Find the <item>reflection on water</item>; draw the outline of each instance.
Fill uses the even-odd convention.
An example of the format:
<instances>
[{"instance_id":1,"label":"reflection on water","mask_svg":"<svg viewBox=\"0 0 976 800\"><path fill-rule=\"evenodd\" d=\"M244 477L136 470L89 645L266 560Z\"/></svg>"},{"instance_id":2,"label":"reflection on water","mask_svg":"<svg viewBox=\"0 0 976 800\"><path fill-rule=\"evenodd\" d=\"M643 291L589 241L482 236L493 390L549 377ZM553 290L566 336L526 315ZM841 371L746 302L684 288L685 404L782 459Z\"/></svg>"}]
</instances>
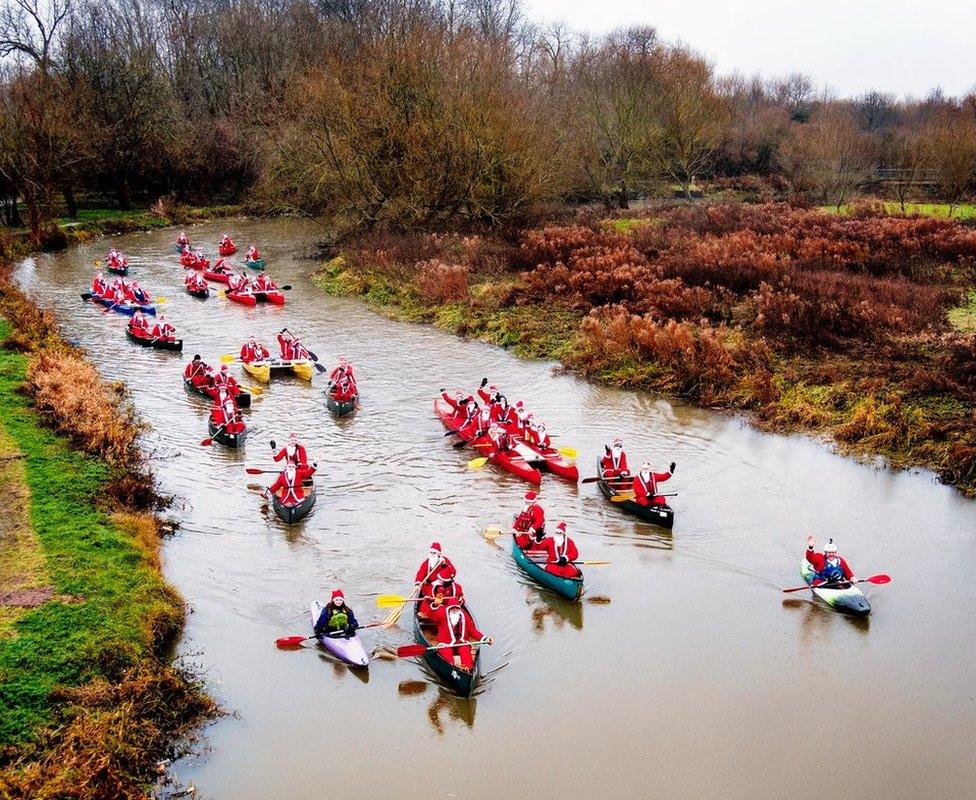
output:
<instances>
[{"instance_id":1,"label":"reflection on water","mask_svg":"<svg viewBox=\"0 0 976 800\"><path fill-rule=\"evenodd\" d=\"M264 250L274 279L294 285L285 307L244 308L217 297L199 303L185 294L170 231L130 234L24 262L17 277L46 303L56 305L66 334L80 342L106 377L125 381L151 431L144 437L163 489L178 496L179 530L164 546L165 571L192 608L181 649L199 663L213 693L233 714L206 728L206 752L178 763L174 773L213 800L318 799L324 792L410 799L523 797L531 786L534 800L787 797L828 765L831 784L889 799L971 798L976 774L972 655L976 650L976 508L929 476L883 472L836 457L811 441L756 433L734 417L669 403L659 397L598 387L478 343L462 342L431 328L392 322L351 301L321 296L306 276L311 264L297 258L317 231L307 221L228 221L191 228L193 242L212 251L223 230ZM453 447L431 410L434 393L442 385L476 386L484 375L526 403L579 454L583 477L606 442L622 434L632 461L677 462L674 535L625 516L588 484L576 487L546 475L540 494L549 519L565 519L584 559L610 560L609 566L586 568L583 604L570 604L526 582L505 548L493 548L481 534L488 524L508 525L526 487L491 467L473 473L464 467L473 454ZM269 343L284 324L301 333L326 363L347 354L359 373L364 407L353 417L337 420L325 412L323 381L274 380L248 413L250 437L242 453L199 445L206 434L207 404L182 389L183 358L131 346L123 336L124 320L77 299L91 277L89 264L112 246L122 248L142 285L171 299L166 312L186 341L185 359L197 351L213 364L252 333ZM461 701L430 683L420 660L389 656L412 639L408 614L398 628L362 632L373 659L368 670L351 670L320 653L279 651L275 638L306 632L308 603L340 585L365 624L386 615L372 600L380 593L410 594L414 572L433 539L452 557L480 627L496 641L482 656L487 676L476 701ZM866 590L874 611L868 620L850 620L798 596L784 600L780 588L794 585L805 536L810 530L832 535L858 573L889 572L893 582ZM281 440L295 429L319 463L320 487L315 510L290 530L267 509L242 467L270 465L269 439ZM342 759L329 760L341 740Z\"/></svg>"}]
</instances>

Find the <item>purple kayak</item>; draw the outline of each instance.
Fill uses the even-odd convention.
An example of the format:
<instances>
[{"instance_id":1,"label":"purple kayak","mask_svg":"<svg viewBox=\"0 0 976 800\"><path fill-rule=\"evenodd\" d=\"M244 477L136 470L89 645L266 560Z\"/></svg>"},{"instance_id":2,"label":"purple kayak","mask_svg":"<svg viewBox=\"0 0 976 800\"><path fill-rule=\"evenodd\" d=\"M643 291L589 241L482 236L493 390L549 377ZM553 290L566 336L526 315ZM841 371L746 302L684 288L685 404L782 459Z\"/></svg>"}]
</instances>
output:
<instances>
[{"instance_id":1,"label":"purple kayak","mask_svg":"<svg viewBox=\"0 0 976 800\"><path fill-rule=\"evenodd\" d=\"M316 637L319 643L334 656L341 661L351 666L366 667L369 663L369 657L358 635L347 638L343 636L334 637L323 634ZM310 607L311 621L313 628L319 618L324 607L320 602L314 601Z\"/></svg>"}]
</instances>

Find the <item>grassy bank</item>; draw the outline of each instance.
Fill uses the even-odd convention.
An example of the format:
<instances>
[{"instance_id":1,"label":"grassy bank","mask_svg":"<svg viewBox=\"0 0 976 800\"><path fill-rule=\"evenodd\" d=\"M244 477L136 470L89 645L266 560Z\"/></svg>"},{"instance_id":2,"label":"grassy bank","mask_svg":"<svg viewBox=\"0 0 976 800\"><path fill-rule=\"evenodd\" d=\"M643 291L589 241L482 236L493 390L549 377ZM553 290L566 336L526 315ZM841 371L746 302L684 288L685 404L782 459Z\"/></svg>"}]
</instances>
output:
<instances>
[{"instance_id":1,"label":"grassy bank","mask_svg":"<svg viewBox=\"0 0 976 800\"><path fill-rule=\"evenodd\" d=\"M895 467L925 466L969 493L976 493L976 342L971 325L976 263L976 233L951 220L894 217L867 209L845 216L779 206L728 205L648 209L623 221L582 217L574 224L518 232L505 239L497 235L375 235L345 242L318 271L317 282L329 293L360 297L387 314L512 348L519 356L553 358L586 376L610 384L665 392L705 406L745 411L760 428L821 434L851 454L886 457Z\"/></svg>"},{"instance_id":2,"label":"grassy bank","mask_svg":"<svg viewBox=\"0 0 976 800\"><path fill-rule=\"evenodd\" d=\"M156 762L170 755L173 739L214 708L195 682L168 663L167 652L182 627L183 601L164 581L159 569L159 524L151 509L155 499L150 478L135 447L137 431L130 413L120 406L119 394L101 383L94 369L59 339L48 315L39 312L6 279L0 282L0 482L0 553L4 558L0 576L0 797L136 798L146 796L157 777ZM28 343L40 343L40 349L24 350Z\"/></svg>"}]
</instances>

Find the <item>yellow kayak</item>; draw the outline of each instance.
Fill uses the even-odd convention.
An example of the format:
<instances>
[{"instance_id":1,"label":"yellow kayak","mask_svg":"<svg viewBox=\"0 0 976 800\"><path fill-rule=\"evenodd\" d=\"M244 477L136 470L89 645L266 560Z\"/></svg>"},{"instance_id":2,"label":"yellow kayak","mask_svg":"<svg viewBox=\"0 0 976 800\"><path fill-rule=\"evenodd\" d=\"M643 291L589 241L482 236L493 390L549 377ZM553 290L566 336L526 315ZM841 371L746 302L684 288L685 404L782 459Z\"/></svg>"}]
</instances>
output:
<instances>
[{"instance_id":1,"label":"yellow kayak","mask_svg":"<svg viewBox=\"0 0 976 800\"><path fill-rule=\"evenodd\" d=\"M242 363L244 370L257 380L264 383L269 383L271 375L271 368L269 363L265 361L266 362Z\"/></svg>"},{"instance_id":2,"label":"yellow kayak","mask_svg":"<svg viewBox=\"0 0 976 800\"><path fill-rule=\"evenodd\" d=\"M313 362L309 361L291 361L291 367L294 373L299 377L307 381L311 381L313 379L314 371Z\"/></svg>"}]
</instances>

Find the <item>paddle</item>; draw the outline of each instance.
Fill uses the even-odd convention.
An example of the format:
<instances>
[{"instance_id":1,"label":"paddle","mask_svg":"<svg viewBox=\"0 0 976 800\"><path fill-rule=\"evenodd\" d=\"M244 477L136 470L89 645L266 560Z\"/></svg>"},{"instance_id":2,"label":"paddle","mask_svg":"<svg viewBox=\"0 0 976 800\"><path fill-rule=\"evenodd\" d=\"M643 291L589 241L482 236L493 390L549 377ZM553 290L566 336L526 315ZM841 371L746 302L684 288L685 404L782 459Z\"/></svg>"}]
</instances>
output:
<instances>
[{"instance_id":1,"label":"paddle","mask_svg":"<svg viewBox=\"0 0 976 800\"><path fill-rule=\"evenodd\" d=\"M781 592L790 593L813 588L838 588L843 584L871 583L877 585L883 585L888 583L892 580L888 574L878 574L851 582L845 581L832 583L825 580L815 580L813 583L799 587L784 589Z\"/></svg>"},{"instance_id":2,"label":"paddle","mask_svg":"<svg viewBox=\"0 0 976 800\"><path fill-rule=\"evenodd\" d=\"M483 468L490 458L484 457L479 458L473 459L467 463L468 469L473 470L477 470Z\"/></svg>"},{"instance_id":3,"label":"paddle","mask_svg":"<svg viewBox=\"0 0 976 800\"><path fill-rule=\"evenodd\" d=\"M460 449L466 446L467 446L468 442L463 440L453 444L452 447L455 449Z\"/></svg>"},{"instance_id":4,"label":"paddle","mask_svg":"<svg viewBox=\"0 0 976 800\"><path fill-rule=\"evenodd\" d=\"M602 481L609 483L619 482L625 480L632 480L632 476L619 476L608 478L602 478L599 476L583 478L579 483L592 483Z\"/></svg>"},{"instance_id":5,"label":"paddle","mask_svg":"<svg viewBox=\"0 0 976 800\"><path fill-rule=\"evenodd\" d=\"M89 292L84 292L80 295L82 300L86 301L90 300L94 297L93 293Z\"/></svg>"},{"instance_id":6,"label":"paddle","mask_svg":"<svg viewBox=\"0 0 976 800\"><path fill-rule=\"evenodd\" d=\"M567 563L578 565L585 565L590 566L611 564L612 562L608 560L576 560L574 561L568 561ZM542 565L549 563L548 561L534 558L530 556L530 560L537 564Z\"/></svg>"},{"instance_id":7,"label":"paddle","mask_svg":"<svg viewBox=\"0 0 976 800\"><path fill-rule=\"evenodd\" d=\"M277 474L281 473L284 469L264 469L252 467L246 467L245 469L247 473L252 475L267 474Z\"/></svg>"},{"instance_id":8,"label":"paddle","mask_svg":"<svg viewBox=\"0 0 976 800\"><path fill-rule=\"evenodd\" d=\"M280 648L291 648L299 646L306 641L317 638L318 634L313 634L310 636L294 636L282 637L275 640L276 646ZM364 625L359 625L354 628L355 631L381 626L383 622L377 622ZM329 638L341 638L340 635L327 634Z\"/></svg>"},{"instance_id":9,"label":"paddle","mask_svg":"<svg viewBox=\"0 0 976 800\"><path fill-rule=\"evenodd\" d=\"M388 616L383 622L383 628L389 628L396 624L403 611L409 599L405 599L404 602L400 603ZM411 593L411 598L414 598L419 592L420 587L430 578L443 562L443 558L438 558L437 562L433 567L429 568L423 579L414 589Z\"/></svg>"},{"instance_id":10,"label":"paddle","mask_svg":"<svg viewBox=\"0 0 976 800\"><path fill-rule=\"evenodd\" d=\"M226 427L227 423L225 423L218 428L211 437L206 438L200 442L200 445L207 447L211 446L213 442L213 436L215 436L222 431Z\"/></svg>"},{"instance_id":11,"label":"paddle","mask_svg":"<svg viewBox=\"0 0 976 800\"><path fill-rule=\"evenodd\" d=\"M610 498L611 502L619 503L633 500L635 496L635 492L626 492L622 493L616 494ZM657 496L670 497L678 496L678 493L667 493Z\"/></svg>"},{"instance_id":12,"label":"paddle","mask_svg":"<svg viewBox=\"0 0 976 800\"><path fill-rule=\"evenodd\" d=\"M400 605L413 602L418 602L422 600L422 598L409 597L409 598L397 595L381 595L376 598L377 607L384 608L391 608Z\"/></svg>"},{"instance_id":13,"label":"paddle","mask_svg":"<svg viewBox=\"0 0 976 800\"><path fill-rule=\"evenodd\" d=\"M473 647L485 644L491 645L493 640L490 636L483 639L469 642L440 644L431 646L427 646L418 644L401 646L396 649L397 656L403 658L421 656L429 650L437 650L441 649L465 646L469 646Z\"/></svg>"}]
</instances>

